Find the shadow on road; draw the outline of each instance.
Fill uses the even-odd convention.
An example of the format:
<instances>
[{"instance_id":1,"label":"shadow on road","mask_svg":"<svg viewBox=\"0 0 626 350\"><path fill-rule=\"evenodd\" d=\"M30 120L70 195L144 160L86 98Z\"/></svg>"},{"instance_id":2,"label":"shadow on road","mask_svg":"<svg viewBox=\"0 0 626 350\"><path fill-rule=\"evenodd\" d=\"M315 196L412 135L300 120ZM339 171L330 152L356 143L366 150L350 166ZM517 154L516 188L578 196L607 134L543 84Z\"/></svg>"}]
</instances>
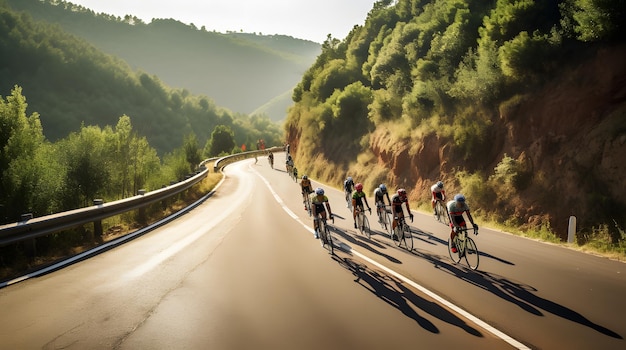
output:
<instances>
[{"instance_id":1,"label":"shadow on road","mask_svg":"<svg viewBox=\"0 0 626 350\"><path fill-rule=\"evenodd\" d=\"M429 301L417 295L404 285L403 282L377 269L371 269L366 265L358 262L349 257L343 258L335 256L332 258L339 263L339 265L350 271L355 277L354 281L388 304L396 308L405 315L413 320L424 329L432 333L439 334L440 330L427 318L422 316L418 313L418 309L423 311L447 323L458 327L470 334L479 337L483 337L482 333L477 329L469 325L460 318L435 302Z\"/></svg>"}]
</instances>

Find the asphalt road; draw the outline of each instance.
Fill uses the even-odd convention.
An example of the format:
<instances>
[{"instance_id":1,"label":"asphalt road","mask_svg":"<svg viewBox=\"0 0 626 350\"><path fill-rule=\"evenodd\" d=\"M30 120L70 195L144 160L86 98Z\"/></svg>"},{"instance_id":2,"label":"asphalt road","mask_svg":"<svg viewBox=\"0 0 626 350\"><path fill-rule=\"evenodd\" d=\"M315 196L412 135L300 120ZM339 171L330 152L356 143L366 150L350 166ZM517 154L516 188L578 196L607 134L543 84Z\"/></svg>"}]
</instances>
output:
<instances>
[{"instance_id":1,"label":"asphalt road","mask_svg":"<svg viewBox=\"0 0 626 350\"><path fill-rule=\"evenodd\" d=\"M451 262L447 250L447 228L428 215L415 212L414 233L415 247L411 253L394 245L376 222L375 214L369 217L374 233L370 240L352 229L352 217L339 190L313 182L325 188L335 215L336 250L331 256L311 234L311 220L303 209L298 185L284 173L284 155L276 154L277 169L270 169L266 158L235 163L225 168L226 177L209 200L171 223L116 248L41 277L29 279L0 290L0 349L382 349L447 349L460 346L466 349L625 349L626 264L482 228L475 240L482 254L478 272Z\"/></svg>"}]
</instances>

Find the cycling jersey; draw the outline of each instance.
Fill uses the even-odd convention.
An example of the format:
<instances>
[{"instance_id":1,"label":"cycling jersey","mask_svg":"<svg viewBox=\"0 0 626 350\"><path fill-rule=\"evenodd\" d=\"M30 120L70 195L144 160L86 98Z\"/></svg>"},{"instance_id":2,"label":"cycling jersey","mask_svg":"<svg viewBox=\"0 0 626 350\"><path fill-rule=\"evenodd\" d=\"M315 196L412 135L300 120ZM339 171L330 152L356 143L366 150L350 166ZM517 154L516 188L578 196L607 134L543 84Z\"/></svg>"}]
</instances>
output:
<instances>
[{"instance_id":1,"label":"cycling jersey","mask_svg":"<svg viewBox=\"0 0 626 350\"><path fill-rule=\"evenodd\" d=\"M469 212L470 209L467 203L461 204L463 205L458 205L457 201L453 200L452 200L447 203L448 212L454 221L458 226L462 226L465 222L463 215L464 212Z\"/></svg>"},{"instance_id":2,"label":"cycling jersey","mask_svg":"<svg viewBox=\"0 0 626 350\"><path fill-rule=\"evenodd\" d=\"M329 201L327 196L323 195L321 199L318 195L312 195L311 198L311 203L315 208L314 212L318 214L324 212L325 208L324 207L324 203L328 203Z\"/></svg>"},{"instance_id":3,"label":"cycling jersey","mask_svg":"<svg viewBox=\"0 0 626 350\"><path fill-rule=\"evenodd\" d=\"M344 188L345 192L352 192L354 186L354 182L352 181L345 180L344 183Z\"/></svg>"},{"instance_id":4,"label":"cycling jersey","mask_svg":"<svg viewBox=\"0 0 626 350\"><path fill-rule=\"evenodd\" d=\"M394 213L402 213L403 215L402 204L406 202L408 206L408 198L402 199L401 199L399 193L398 195L397 193L392 196L391 200L392 204L392 209Z\"/></svg>"},{"instance_id":5,"label":"cycling jersey","mask_svg":"<svg viewBox=\"0 0 626 350\"><path fill-rule=\"evenodd\" d=\"M311 187L311 183L309 179L303 180L305 179L301 180L301 187L303 192L306 192L311 193L312 191Z\"/></svg>"},{"instance_id":6,"label":"cycling jersey","mask_svg":"<svg viewBox=\"0 0 626 350\"><path fill-rule=\"evenodd\" d=\"M376 188L374 192L375 201L377 202L380 201L384 202L384 199L385 193L381 192L383 191L379 189L381 188Z\"/></svg>"},{"instance_id":7,"label":"cycling jersey","mask_svg":"<svg viewBox=\"0 0 626 350\"><path fill-rule=\"evenodd\" d=\"M355 191L352 196L352 199L356 200L356 206L357 206L363 207L363 197L364 199L366 195L365 194L363 191L359 192L360 191Z\"/></svg>"}]
</instances>

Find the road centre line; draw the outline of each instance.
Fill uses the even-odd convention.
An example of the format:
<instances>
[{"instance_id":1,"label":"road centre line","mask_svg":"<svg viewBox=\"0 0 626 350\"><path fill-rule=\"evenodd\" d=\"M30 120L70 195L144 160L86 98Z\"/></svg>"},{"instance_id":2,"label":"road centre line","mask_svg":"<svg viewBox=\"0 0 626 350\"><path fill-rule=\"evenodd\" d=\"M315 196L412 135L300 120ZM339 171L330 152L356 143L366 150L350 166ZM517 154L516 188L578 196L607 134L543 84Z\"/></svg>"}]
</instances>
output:
<instances>
[{"instance_id":1,"label":"road centre line","mask_svg":"<svg viewBox=\"0 0 626 350\"><path fill-rule=\"evenodd\" d=\"M425 287L368 257L349 247L351 253L392 275L410 285L414 288L427 295L449 309L461 315L475 324L519 350L529 350L532 349L508 335L485 322L477 317L445 299L437 294L431 291ZM250 168L262 180L286 213L293 218L312 234L314 233L313 229L304 223L292 210L287 207L282 199L274 190L266 179L256 170L251 165Z\"/></svg>"}]
</instances>

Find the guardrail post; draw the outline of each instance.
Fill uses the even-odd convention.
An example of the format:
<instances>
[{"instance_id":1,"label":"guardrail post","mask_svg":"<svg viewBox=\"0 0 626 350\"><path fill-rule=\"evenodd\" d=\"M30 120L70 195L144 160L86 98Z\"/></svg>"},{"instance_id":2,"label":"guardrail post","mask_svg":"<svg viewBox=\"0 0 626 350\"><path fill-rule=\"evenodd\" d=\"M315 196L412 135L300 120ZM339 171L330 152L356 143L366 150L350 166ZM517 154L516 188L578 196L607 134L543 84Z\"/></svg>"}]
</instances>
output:
<instances>
[{"instance_id":1,"label":"guardrail post","mask_svg":"<svg viewBox=\"0 0 626 350\"><path fill-rule=\"evenodd\" d=\"M138 209L138 215L137 219L138 223L142 224L142 225L146 223L146 207L142 207ZM141 189L139 190L138 191L138 195L145 195L145 189Z\"/></svg>"},{"instance_id":2,"label":"guardrail post","mask_svg":"<svg viewBox=\"0 0 626 350\"><path fill-rule=\"evenodd\" d=\"M99 243L103 242L103 233L102 220L97 220L93 222L94 228L94 237ZM101 206L103 203L103 199L94 199L92 203L96 206Z\"/></svg>"},{"instance_id":3,"label":"guardrail post","mask_svg":"<svg viewBox=\"0 0 626 350\"><path fill-rule=\"evenodd\" d=\"M575 239L576 229L576 217L574 216L570 216L568 226L568 236L567 243L574 243Z\"/></svg>"}]
</instances>

